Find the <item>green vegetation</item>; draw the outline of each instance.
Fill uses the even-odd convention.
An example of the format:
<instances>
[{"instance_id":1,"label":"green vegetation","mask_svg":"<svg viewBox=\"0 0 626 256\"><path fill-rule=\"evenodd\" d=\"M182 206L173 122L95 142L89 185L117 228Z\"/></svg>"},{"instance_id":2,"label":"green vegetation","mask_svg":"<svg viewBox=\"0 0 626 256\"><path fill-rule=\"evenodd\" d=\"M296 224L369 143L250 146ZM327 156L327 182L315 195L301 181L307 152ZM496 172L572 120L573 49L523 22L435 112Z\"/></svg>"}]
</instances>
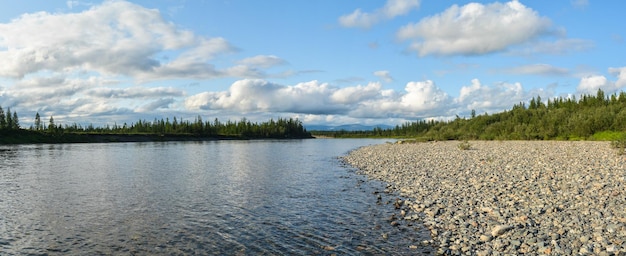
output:
<instances>
[{"instance_id":1,"label":"green vegetation","mask_svg":"<svg viewBox=\"0 0 626 256\"><path fill-rule=\"evenodd\" d=\"M471 144L466 140L464 141L459 144L458 143L458 148L462 150L467 150L471 149Z\"/></svg>"},{"instance_id":2,"label":"green vegetation","mask_svg":"<svg viewBox=\"0 0 626 256\"><path fill-rule=\"evenodd\" d=\"M390 129L382 129L378 128L371 131L354 131L322 132L312 131L314 135L322 135L334 137L381 137L414 138L420 140L604 140L613 141L626 135L626 93L613 94L607 97L601 89L594 95L584 95L579 98L560 98L550 99L544 102L540 97L533 98L528 104L522 103L514 105L511 109L499 113L476 115L474 110L470 119L458 117L450 121L428 121L422 120L403 124Z\"/></svg>"},{"instance_id":3,"label":"green vegetation","mask_svg":"<svg viewBox=\"0 0 626 256\"><path fill-rule=\"evenodd\" d=\"M258 123L253 123L244 118L238 122L229 121L221 122L217 119L211 122L204 122L199 116L192 122L174 117L170 122L169 118L151 121L140 120L135 123L109 126L97 127L90 125L84 127L75 123L71 125L66 125L57 124L51 115L47 126L42 123L41 116L37 112L33 125L28 129L22 129L19 125L17 113L8 111L6 115L0 106L0 144L33 143L96 142L135 141L196 140L219 139L255 139L272 138L276 139L311 138L311 134L303 127L302 122L296 119L281 119Z\"/></svg>"}]
</instances>

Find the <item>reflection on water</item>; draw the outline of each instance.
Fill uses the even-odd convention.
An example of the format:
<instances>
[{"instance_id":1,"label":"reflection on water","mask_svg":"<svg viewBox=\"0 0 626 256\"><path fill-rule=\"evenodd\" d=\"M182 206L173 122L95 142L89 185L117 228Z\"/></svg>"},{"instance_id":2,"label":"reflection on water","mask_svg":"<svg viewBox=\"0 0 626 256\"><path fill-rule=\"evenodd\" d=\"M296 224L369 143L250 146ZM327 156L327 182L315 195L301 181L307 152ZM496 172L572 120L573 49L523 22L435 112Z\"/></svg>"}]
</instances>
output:
<instances>
[{"instance_id":1,"label":"reflection on water","mask_svg":"<svg viewBox=\"0 0 626 256\"><path fill-rule=\"evenodd\" d=\"M247 255L270 254L398 254L423 252L428 249L409 249L409 245L418 245L425 238L417 227L391 227L386 218L395 211L389 205L378 205L372 192L382 190L382 184L368 181L342 166L336 157L359 146L384 142L373 140L320 140L183 142L148 143L32 145L0 146L0 255L132 255L242 254Z\"/></svg>"}]
</instances>

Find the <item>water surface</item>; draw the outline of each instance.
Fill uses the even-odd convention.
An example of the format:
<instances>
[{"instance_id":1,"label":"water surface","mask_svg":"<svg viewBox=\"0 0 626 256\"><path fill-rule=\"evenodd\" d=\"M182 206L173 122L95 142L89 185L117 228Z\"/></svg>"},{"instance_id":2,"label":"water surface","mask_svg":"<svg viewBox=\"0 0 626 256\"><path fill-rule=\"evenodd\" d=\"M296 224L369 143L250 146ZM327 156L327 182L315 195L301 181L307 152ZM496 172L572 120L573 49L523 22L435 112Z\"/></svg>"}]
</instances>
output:
<instances>
[{"instance_id":1,"label":"water surface","mask_svg":"<svg viewBox=\"0 0 626 256\"><path fill-rule=\"evenodd\" d=\"M239 255L344 254L400 254L424 252L425 248L409 249L426 238L417 226L391 226L387 218L396 211L391 205L377 204L375 192L384 190L384 184L371 181L342 165L338 157L359 146L385 142L380 140L349 140L317 139L316 140L260 141L169 142L89 144L29 145L0 146L0 255L192 255L221 254ZM385 194L385 202L394 196Z\"/></svg>"}]
</instances>

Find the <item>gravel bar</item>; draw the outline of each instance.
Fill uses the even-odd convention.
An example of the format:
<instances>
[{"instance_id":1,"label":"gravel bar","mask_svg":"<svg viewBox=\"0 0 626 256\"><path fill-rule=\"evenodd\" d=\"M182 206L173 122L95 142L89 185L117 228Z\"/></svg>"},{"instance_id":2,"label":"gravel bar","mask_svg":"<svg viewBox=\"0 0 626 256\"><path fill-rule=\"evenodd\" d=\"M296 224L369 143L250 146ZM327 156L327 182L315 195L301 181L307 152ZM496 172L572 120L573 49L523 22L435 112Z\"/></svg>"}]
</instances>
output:
<instances>
[{"instance_id":1,"label":"gravel bar","mask_svg":"<svg viewBox=\"0 0 626 256\"><path fill-rule=\"evenodd\" d=\"M626 255L626 159L610 147L610 142L570 141L470 141L471 149L465 150L459 149L459 141L385 144L364 147L353 151L344 157L345 162L357 168L370 178L386 182L404 197L402 215L405 220L422 222L430 231L432 239L421 241L425 245L433 245L439 255Z\"/></svg>"}]
</instances>

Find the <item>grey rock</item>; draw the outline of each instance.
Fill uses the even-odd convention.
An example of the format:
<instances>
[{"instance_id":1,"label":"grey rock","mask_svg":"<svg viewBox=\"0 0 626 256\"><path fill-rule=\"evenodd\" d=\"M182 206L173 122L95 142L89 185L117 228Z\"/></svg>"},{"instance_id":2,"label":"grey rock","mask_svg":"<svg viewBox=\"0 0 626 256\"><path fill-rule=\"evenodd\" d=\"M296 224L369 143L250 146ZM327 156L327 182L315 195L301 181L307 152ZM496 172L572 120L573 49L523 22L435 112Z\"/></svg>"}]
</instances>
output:
<instances>
[{"instance_id":1,"label":"grey rock","mask_svg":"<svg viewBox=\"0 0 626 256\"><path fill-rule=\"evenodd\" d=\"M365 147L352 151L343 160L359 169L359 173L389 183L386 192L399 191L407 200L397 203L406 214L397 213L404 221L422 221L432 235L433 244L442 244L439 253L453 253L447 246L457 245L454 254L501 255L532 254L550 252L554 255L568 255L577 254L598 255L604 253L615 255L626 253L626 214L623 207L626 203L623 188L626 183L626 158L616 155L609 142L571 141L472 141L472 151L458 151L458 141L444 142L385 144Z\"/></svg>"},{"instance_id":2,"label":"grey rock","mask_svg":"<svg viewBox=\"0 0 626 256\"><path fill-rule=\"evenodd\" d=\"M483 242L488 242L492 240L492 236L490 235L481 235L479 238L480 241Z\"/></svg>"},{"instance_id":3,"label":"grey rock","mask_svg":"<svg viewBox=\"0 0 626 256\"><path fill-rule=\"evenodd\" d=\"M510 230L514 228L512 225L499 225L497 226L496 226L492 229L491 234L494 237L499 236Z\"/></svg>"}]
</instances>

